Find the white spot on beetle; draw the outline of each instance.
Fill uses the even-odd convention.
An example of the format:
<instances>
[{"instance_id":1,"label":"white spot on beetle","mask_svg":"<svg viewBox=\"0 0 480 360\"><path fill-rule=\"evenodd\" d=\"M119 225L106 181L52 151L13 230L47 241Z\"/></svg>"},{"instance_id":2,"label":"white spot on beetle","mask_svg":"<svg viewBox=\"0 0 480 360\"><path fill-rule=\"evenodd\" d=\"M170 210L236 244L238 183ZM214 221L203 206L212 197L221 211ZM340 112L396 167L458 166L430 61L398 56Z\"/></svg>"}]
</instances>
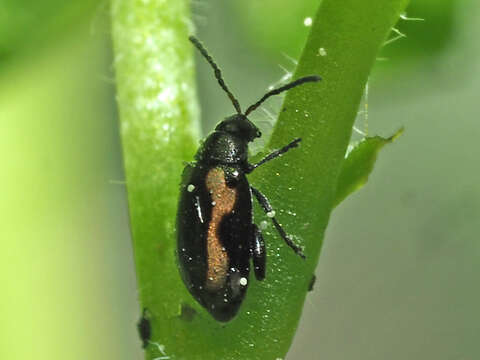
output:
<instances>
[{"instance_id":1,"label":"white spot on beetle","mask_svg":"<svg viewBox=\"0 0 480 360\"><path fill-rule=\"evenodd\" d=\"M200 205L200 200L198 196L195 196L196 200L195 202L195 206L197 211L197 214L201 223L205 222L204 221L201 208Z\"/></svg>"},{"instance_id":2,"label":"white spot on beetle","mask_svg":"<svg viewBox=\"0 0 480 360\"><path fill-rule=\"evenodd\" d=\"M196 187L192 184L189 184L187 187L187 191L189 192L193 192L193 191L195 188Z\"/></svg>"},{"instance_id":3,"label":"white spot on beetle","mask_svg":"<svg viewBox=\"0 0 480 360\"><path fill-rule=\"evenodd\" d=\"M245 286L247 285L248 281L248 279L244 277L241 277L239 281L240 285Z\"/></svg>"},{"instance_id":4,"label":"white spot on beetle","mask_svg":"<svg viewBox=\"0 0 480 360\"><path fill-rule=\"evenodd\" d=\"M274 210L272 210L266 213L267 217L271 218L275 217L276 214Z\"/></svg>"}]
</instances>

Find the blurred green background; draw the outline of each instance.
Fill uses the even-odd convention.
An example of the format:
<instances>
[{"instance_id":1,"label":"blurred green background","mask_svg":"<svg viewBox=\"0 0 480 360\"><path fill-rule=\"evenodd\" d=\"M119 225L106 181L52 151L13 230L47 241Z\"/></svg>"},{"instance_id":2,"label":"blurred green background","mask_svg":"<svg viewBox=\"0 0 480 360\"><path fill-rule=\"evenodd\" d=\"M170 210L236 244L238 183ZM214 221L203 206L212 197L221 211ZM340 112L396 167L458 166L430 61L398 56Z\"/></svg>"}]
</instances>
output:
<instances>
[{"instance_id":1,"label":"blurred green background","mask_svg":"<svg viewBox=\"0 0 480 360\"><path fill-rule=\"evenodd\" d=\"M473 1L437 0L416 0L410 5L407 16L425 21L400 21L397 28L407 36L385 46L370 78L368 96L362 104L356 127L371 134L389 135L402 125L406 134L382 152L367 186L339 206L333 213L319 264L314 292L309 293L300 326L287 359L399 359L480 359L480 323L478 274L480 267L480 246L476 235L480 210L480 170L478 164L480 69L479 61L480 5ZM3 196L0 205L0 285L0 359L103 359L127 360L143 358L135 327L139 315L118 131L107 2L90 0L81 2L0 0L0 152L4 166L0 179ZM193 0L192 11L199 37L204 41L224 71L229 84L244 105L250 103L293 68L309 29L303 21L315 12L319 1L251 0L228 2L217 0ZM233 109L216 84L209 68L199 62L198 75L204 132L208 131ZM277 99L252 118L268 134L281 101ZM353 141L362 136L354 132Z\"/></svg>"}]
</instances>

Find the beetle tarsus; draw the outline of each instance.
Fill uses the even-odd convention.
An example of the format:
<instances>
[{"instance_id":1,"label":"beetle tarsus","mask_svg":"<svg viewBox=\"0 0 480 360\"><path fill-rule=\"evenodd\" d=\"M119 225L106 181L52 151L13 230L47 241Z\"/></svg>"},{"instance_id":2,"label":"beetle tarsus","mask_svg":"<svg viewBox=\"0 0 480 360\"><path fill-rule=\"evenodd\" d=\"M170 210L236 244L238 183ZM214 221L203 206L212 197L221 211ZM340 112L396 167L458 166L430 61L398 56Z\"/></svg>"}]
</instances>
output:
<instances>
[{"instance_id":1,"label":"beetle tarsus","mask_svg":"<svg viewBox=\"0 0 480 360\"><path fill-rule=\"evenodd\" d=\"M275 227L280 234L283 239L290 248L299 256L303 259L305 260L306 258L300 246L296 245L290 237L289 237L281 226L276 219L274 217L271 219Z\"/></svg>"},{"instance_id":2,"label":"beetle tarsus","mask_svg":"<svg viewBox=\"0 0 480 360\"><path fill-rule=\"evenodd\" d=\"M271 219L276 229L279 233L287 245L299 256L303 259L307 259L300 247L294 243L292 239L288 236L282 226L278 222L274 216L269 216ZM273 212L273 209L265 195L255 188L250 186L253 194L256 198L264 210L268 214Z\"/></svg>"}]
</instances>

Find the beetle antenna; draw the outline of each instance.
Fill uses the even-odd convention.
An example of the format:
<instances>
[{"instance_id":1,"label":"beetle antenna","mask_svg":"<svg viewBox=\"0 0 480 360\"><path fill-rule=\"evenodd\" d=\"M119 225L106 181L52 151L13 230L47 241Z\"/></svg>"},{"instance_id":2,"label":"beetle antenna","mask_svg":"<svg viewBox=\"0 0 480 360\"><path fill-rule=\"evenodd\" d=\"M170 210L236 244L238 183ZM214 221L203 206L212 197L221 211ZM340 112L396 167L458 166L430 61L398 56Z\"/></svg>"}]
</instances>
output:
<instances>
[{"instance_id":1,"label":"beetle antenna","mask_svg":"<svg viewBox=\"0 0 480 360\"><path fill-rule=\"evenodd\" d=\"M313 76L308 76L300 78L285 85L276 89L274 89L268 92L258 101L247 109L244 116L248 116L248 114L255 110L266 100L271 96L279 94L292 88L303 84L309 82L317 82L321 80L320 76L312 75Z\"/></svg>"},{"instance_id":2,"label":"beetle antenna","mask_svg":"<svg viewBox=\"0 0 480 360\"><path fill-rule=\"evenodd\" d=\"M192 35L193 36L189 36L189 39L195 46L212 67L214 71L215 76L219 84L222 88L227 94L238 114L242 114L239 102L230 91L227 86L223 79L221 71L200 41Z\"/></svg>"}]
</instances>

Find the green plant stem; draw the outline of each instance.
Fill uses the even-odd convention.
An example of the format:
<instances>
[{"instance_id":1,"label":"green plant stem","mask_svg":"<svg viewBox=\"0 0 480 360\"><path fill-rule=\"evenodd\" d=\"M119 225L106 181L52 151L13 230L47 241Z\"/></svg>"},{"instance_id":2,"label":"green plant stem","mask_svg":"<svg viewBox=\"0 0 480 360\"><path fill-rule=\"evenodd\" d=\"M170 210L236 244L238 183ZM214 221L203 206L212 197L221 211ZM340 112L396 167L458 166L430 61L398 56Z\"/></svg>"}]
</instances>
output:
<instances>
[{"instance_id":1,"label":"green plant stem","mask_svg":"<svg viewBox=\"0 0 480 360\"><path fill-rule=\"evenodd\" d=\"M300 317L309 282L317 264L325 231L335 198L338 176L341 168L365 85L379 50L407 4L409 0L347 0L340 2L336 0L323 0L313 23L312 28L293 78L314 74L320 75L323 80L321 84L302 87L291 91L286 96L278 121L271 138L270 148L278 148L295 137L302 137L302 143L299 149L285 156L283 161L277 161L252 176L252 182L265 189L271 189L269 194L275 207L285 211L280 220L305 248L306 263L281 263L273 272L281 282L281 286L259 290L256 296L266 298L271 292L270 308L281 314L275 331L285 339L279 352L284 355L293 336Z\"/></svg>"},{"instance_id":2,"label":"green plant stem","mask_svg":"<svg viewBox=\"0 0 480 360\"><path fill-rule=\"evenodd\" d=\"M276 262L269 261L270 270L267 274L268 283L253 289L249 295L251 300L263 299L264 306L260 313L268 309L277 314L269 324L260 319L262 325L267 328L274 339L284 339L278 346L279 357L283 357L288 349L300 317L308 286L317 264L325 231L335 198L338 178L351 134L352 128L367 79L379 51L391 29L407 5L408 0L391 0L385 1L365 0L323 0L313 22L310 34L293 78L315 74L323 78L322 84L305 85L287 93L277 124L270 140L270 149L279 148L298 136L302 138L301 146L259 170L251 176L251 182L269 196L281 222L290 234L295 234L296 241L303 245L307 259L305 263L293 259L288 248L271 237L266 239L266 243L281 248L270 252L269 260L273 258ZM278 252L282 261L275 257Z\"/></svg>"},{"instance_id":3,"label":"green plant stem","mask_svg":"<svg viewBox=\"0 0 480 360\"><path fill-rule=\"evenodd\" d=\"M148 1L112 0L111 6L117 91L125 171L139 295L141 306L149 309L153 328L152 341L161 341L166 336L172 340L176 339L175 333L168 332L168 323L159 320L177 315L180 302L176 295L184 290L178 276L174 255L175 243L174 226L180 176L185 160L191 159L197 146L199 112L195 93L193 50L188 40L190 20L188 2L180 0L152 0ZM157 349L149 345L147 359L159 356Z\"/></svg>"}]
</instances>

